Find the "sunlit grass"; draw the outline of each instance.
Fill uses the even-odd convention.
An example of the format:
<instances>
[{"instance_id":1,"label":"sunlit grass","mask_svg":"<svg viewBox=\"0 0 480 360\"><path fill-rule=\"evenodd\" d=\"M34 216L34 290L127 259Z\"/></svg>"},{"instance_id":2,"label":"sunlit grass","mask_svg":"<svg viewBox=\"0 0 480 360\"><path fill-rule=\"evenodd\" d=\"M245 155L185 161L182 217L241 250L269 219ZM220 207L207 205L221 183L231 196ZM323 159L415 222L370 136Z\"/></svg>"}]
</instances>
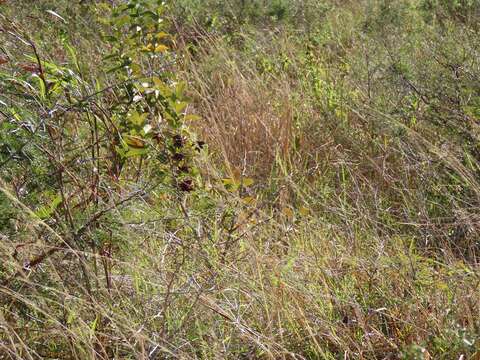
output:
<instances>
[{"instance_id":1,"label":"sunlit grass","mask_svg":"<svg viewBox=\"0 0 480 360\"><path fill-rule=\"evenodd\" d=\"M161 71L175 73L177 86L184 80L190 100L186 112L202 116L188 119L189 130L176 137L168 131L154 141L167 142L171 134L175 151L192 141L192 164L174 158L173 176L150 159L164 161L160 154L126 162L118 179L112 173L110 153L109 135L97 140L89 128L94 119L118 120L107 111L126 103L113 92L102 98L89 95L74 113L67 111L62 124L77 137L64 143L78 152L104 143L92 157L100 167L69 175L65 189L71 192L79 182L92 183L99 168L104 173L97 191L72 193L68 200L98 201L84 211L68 210L48 188L55 179L40 152L56 145L58 162L71 166L58 144L50 144L47 135L59 140L53 128L33 141L17 144L14 125L28 130L29 120L48 121L48 106L61 106L64 98L47 105L34 95L21 97L10 88L10 77L28 84L23 62L32 45L14 41L4 20L0 56L0 110L16 108L17 114L0 113L0 345L0 359L477 359L479 352L480 307L478 261L479 213L478 136L480 56L477 2L414 1L205 1L181 0L166 7L165 19L173 36L169 43L174 55L165 58ZM98 2L75 4L42 0L23 8L12 2L0 3L0 11L35 41L39 57L68 68L73 60L64 39L76 50L79 74L66 97L83 98L85 94L115 86L102 59L114 47L103 40L111 4ZM177 184L175 178L192 170L190 182Z\"/></svg>"}]
</instances>

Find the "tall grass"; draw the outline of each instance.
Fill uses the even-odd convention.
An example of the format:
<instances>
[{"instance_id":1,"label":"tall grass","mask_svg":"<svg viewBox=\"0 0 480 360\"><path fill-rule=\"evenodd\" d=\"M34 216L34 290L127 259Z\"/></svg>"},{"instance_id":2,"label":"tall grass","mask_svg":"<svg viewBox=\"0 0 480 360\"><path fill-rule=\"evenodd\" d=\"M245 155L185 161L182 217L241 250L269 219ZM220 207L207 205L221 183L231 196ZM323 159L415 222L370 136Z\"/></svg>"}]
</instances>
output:
<instances>
[{"instance_id":1,"label":"tall grass","mask_svg":"<svg viewBox=\"0 0 480 360\"><path fill-rule=\"evenodd\" d=\"M98 2L75 4L42 0L25 9L14 3L0 4L2 13L0 95L0 359L477 359L479 352L478 194L479 44L477 2L387 1L178 1L165 7L163 29L175 35L173 39L160 38L174 51L160 56L142 48L141 66L125 76L112 71L112 53L131 55L123 18L113 11L121 5ZM47 82L46 97L26 65L46 63L45 81L66 73L55 94ZM132 111L143 114L158 136L151 136L132 125ZM150 84L136 87L138 73L159 78L165 83L150 92ZM157 90L173 101L158 104L151 97ZM183 79L190 104L179 104ZM141 8L155 2L131 1Z\"/></svg>"}]
</instances>

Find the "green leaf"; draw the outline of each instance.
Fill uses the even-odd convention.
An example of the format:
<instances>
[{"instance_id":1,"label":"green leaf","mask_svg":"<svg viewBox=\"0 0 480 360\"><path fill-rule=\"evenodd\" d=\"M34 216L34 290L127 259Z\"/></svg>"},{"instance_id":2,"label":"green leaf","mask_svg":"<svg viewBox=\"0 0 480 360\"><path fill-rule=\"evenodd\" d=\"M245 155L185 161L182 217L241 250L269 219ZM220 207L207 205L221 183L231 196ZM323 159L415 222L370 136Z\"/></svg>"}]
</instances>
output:
<instances>
[{"instance_id":1,"label":"green leaf","mask_svg":"<svg viewBox=\"0 0 480 360\"><path fill-rule=\"evenodd\" d=\"M61 203L62 199L60 195L56 195L52 200L50 204L40 207L36 212L35 210L35 215L39 217L39 218L43 220L49 218L54 212Z\"/></svg>"},{"instance_id":2,"label":"green leaf","mask_svg":"<svg viewBox=\"0 0 480 360\"><path fill-rule=\"evenodd\" d=\"M67 318L67 324L70 325L72 324L75 319L76 318L75 313L74 313L70 311Z\"/></svg>"},{"instance_id":3,"label":"green leaf","mask_svg":"<svg viewBox=\"0 0 480 360\"><path fill-rule=\"evenodd\" d=\"M36 74L33 74L32 77L37 80L39 88L39 94L41 99L44 100L46 99L47 94L47 90L44 82L42 78Z\"/></svg>"},{"instance_id":4,"label":"green leaf","mask_svg":"<svg viewBox=\"0 0 480 360\"><path fill-rule=\"evenodd\" d=\"M80 73L81 72L77 56L76 55L75 49L66 41L64 41L64 46L67 51L68 52L71 59L71 60L75 66L76 70Z\"/></svg>"},{"instance_id":5,"label":"green leaf","mask_svg":"<svg viewBox=\"0 0 480 360\"><path fill-rule=\"evenodd\" d=\"M227 190L232 192L237 190L239 186L239 185L234 179L230 178L225 178L221 180L223 184Z\"/></svg>"},{"instance_id":6,"label":"green leaf","mask_svg":"<svg viewBox=\"0 0 480 360\"><path fill-rule=\"evenodd\" d=\"M195 121L203 119L198 115L194 114L187 114L189 115L185 115L184 120L185 121Z\"/></svg>"},{"instance_id":7,"label":"green leaf","mask_svg":"<svg viewBox=\"0 0 480 360\"><path fill-rule=\"evenodd\" d=\"M136 63L132 63L130 66L131 72L132 70L133 75L137 76L141 75L142 71L142 69L140 65Z\"/></svg>"},{"instance_id":8,"label":"green leaf","mask_svg":"<svg viewBox=\"0 0 480 360\"><path fill-rule=\"evenodd\" d=\"M176 84L175 89L175 94L177 98L181 98L183 95L185 91L186 87L186 83L183 81Z\"/></svg>"},{"instance_id":9,"label":"green leaf","mask_svg":"<svg viewBox=\"0 0 480 360\"><path fill-rule=\"evenodd\" d=\"M131 148L126 152L125 157L127 158L140 156L145 155L148 153L148 149L146 148Z\"/></svg>"},{"instance_id":10,"label":"green leaf","mask_svg":"<svg viewBox=\"0 0 480 360\"><path fill-rule=\"evenodd\" d=\"M247 187L253 185L254 181L253 179L249 178L243 178L242 181L243 186Z\"/></svg>"},{"instance_id":11,"label":"green leaf","mask_svg":"<svg viewBox=\"0 0 480 360\"><path fill-rule=\"evenodd\" d=\"M130 16L128 15L124 15L119 17L115 20L115 25L119 27L121 27L128 23L130 19Z\"/></svg>"},{"instance_id":12,"label":"green leaf","mask_svg":"<svg viewBox=\"0 0 480 360\"><path fill-rule=\"evenodd\" d=\"M94 331L96 330L99 318L98 315L97 315L95 319L90 325L91 330Z\"/></svg>"},{"instance_id":13,"label":"green leaf","mask_svg":"<svg viewBox=\"0 0 480 360\"><path fill-rule=\"evenodd\" d=\"M175 112L179 114L187 107L188 103L186 102L175 102L174 106Z\"/></svg>"},{"instance_id":14,"label":"green leaf","mask_svg":"<svg viewBox=\"0 0 480 360\"><path fill-rule=\"evenodd\" d=\"M169 49L168 48L166 45L160 44L155 47L154 52L159 53L165 52Z\"/></svg>"},{"instance_id":15,"label":"green leaf","mask_svg":"<svg viewBox=\"0 0 480 360\"><path fill-rule=\"evenodd\" d=\"M136 111L132 111L127 119L135 126L139 127L143 127L148 116L148 113L140 113Z\"/></svg>"},{"instance_id":16,"label":"green leaf","mask_svg":"<svg viewBox=\"0 0 480 360\"><path fill-rule=\"evenodd\" d=\"M127 149L123 149L125 148L119 146L115 146L115 151L119 154L121 158L125 158L126 157Z\"/></svg>"},{"instance_id":17,"label":"green leaf","mask_svg":"<svg viewBox=\"0 0 480 360\"><path fill-rule=\"evenodd\" d=\"M145 148L146 146L146 144L143 138L138 136L126 134L124 134L123 137L124 142L127 144L130 149L130 147L139 148Z\"/></svg>"}]
</instances>

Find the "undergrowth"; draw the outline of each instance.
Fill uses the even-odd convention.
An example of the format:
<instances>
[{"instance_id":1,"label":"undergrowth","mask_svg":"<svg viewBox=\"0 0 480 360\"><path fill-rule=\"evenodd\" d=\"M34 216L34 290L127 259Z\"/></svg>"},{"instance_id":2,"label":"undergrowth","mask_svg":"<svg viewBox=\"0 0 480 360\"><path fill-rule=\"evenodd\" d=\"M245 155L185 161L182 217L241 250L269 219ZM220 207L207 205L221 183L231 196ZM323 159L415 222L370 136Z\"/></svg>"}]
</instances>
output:
<instances>
[{"instance_id":1,"label":"undergrowth","mask_svg":"<svg viewBox=\"0 0 480 360\"><path fill-rule=\"evenodd\" d=\"M5 1L0 3L0 359L476 359L480 356L479 235L480 37L478 33L479 1L385 0L340 1L280 0L181 0L166 3L154 0L102 1Z\"/></svg>"}]
</instances>

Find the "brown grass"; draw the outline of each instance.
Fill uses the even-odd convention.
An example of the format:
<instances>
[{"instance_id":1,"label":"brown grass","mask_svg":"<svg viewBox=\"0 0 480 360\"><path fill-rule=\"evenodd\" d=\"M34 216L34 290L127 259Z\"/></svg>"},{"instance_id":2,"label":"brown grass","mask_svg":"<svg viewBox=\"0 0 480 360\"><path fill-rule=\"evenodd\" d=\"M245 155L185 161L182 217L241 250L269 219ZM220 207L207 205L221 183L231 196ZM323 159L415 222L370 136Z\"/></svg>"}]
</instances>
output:
<instances>
[{"instance_id":1,"label":"brown grass","mask_svg":"<svg viewBox=\"0 0 480 360\"><path fill-rule=\"evenodd\" d=\"M239 59L235 59L233 54L228 52L218 39L210 38L205 41L198 55L202 60L201 64L190 59L183 64L188 70L186 80L193 85L192 89L195 106L194 111L202 116L202 120L192 125L206 141L212 149L217 152L216 156L223 161L230 170L245 171L256 176L263 177L268 175L277 156L281 159L287 159L291 150L291 146L294 109L290 97L290 84L287 78L264 78L250 68L239 66Z\"/></svg>"}]
</instances>

